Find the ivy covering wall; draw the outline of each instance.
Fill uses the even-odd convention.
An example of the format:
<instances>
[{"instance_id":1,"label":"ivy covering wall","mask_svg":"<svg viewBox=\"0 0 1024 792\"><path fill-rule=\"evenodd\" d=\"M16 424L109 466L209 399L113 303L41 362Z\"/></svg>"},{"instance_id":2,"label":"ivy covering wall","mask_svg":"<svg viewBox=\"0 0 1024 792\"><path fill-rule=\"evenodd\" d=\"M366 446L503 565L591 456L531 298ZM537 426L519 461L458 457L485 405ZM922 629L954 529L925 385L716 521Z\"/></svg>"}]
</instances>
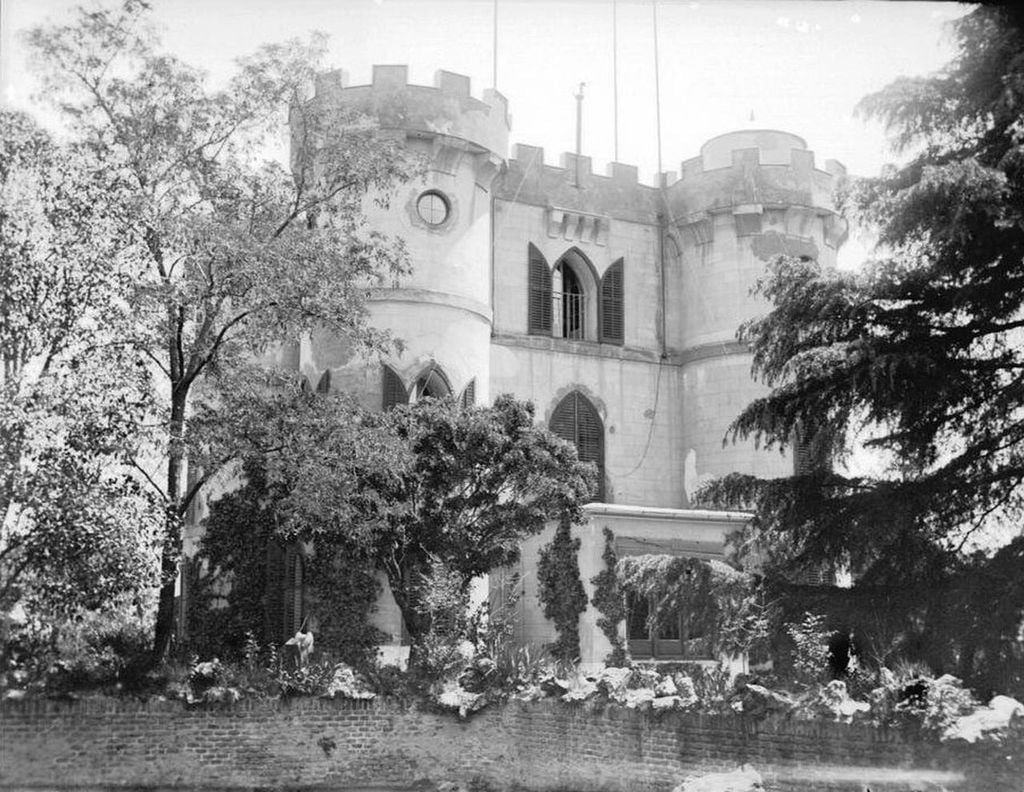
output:
<instances>
[{"instance_id":1,"label":"ivy covering wall","mask_svg":"<svg viewBox=\"0 0 1024 792\"><path fill-rule=\"evenodd\" d=\"M268 484L260 466L253 463L245 467L245 485L212 502L197 556L189 564L187 610L187 648L203 657L231 657L240 655L249 632L261 643L281 643L280 626L276 624L275 600L282 598L281 581L274 578L268 561L275 546L281 547L275 504L283 495ZM358 665L369 658L384 636L368 622L381 588L368 561L337 548L316 548L305 556L303 604L307 626L314 631L315 646L335 659Z\"/></svg>"},{"instance_id":2,"label":"ivy covering wall","mask_svg":"<svg viewBox=\"0 0 1024 792\"><path fill-rule=\"evenodd\" d=\"M604 661L607 666L618 667L628 666L630 661L627 648L620 634L619 625L626 619L625 593L620 583L617 568L617 557L613 532L607 526L603 530L605 543L602 557L605 568L590 580L596 588L591 602L600 613L597 624L611 644L612 649Z\"/></svg>"},{"instance_id":3,"label":"ivy covering wall","mask_svg":"<svg viewBox=\"0 0 1024 792\"><path fill-rule=\"evenodd\" d=\"M572 537L570 520L562 519L551 542L540 551L537 571L539 588L539 599L544 608L544 615L554 623L558 638L550 647L552 654L560 660L575 661L580 655L579 617L585 611L588 601L579 572L578 553L581 544L579 539Z\"/></svg>"},{"instance_id":4,"label":"ivy covering wall","mask_svg":"<svg viewBox=\"0 0 1024 792\"><path fill-rule=\"evenodd\" d=\"M748 652L753 644L762 639L765 633L762 610L754 590L752 577L721 561L653 554L627 557L617 561L616 570L623 591L647 599L652 605L650 618L654 623L665 615L686 611L693 625L708 642L711 652L738 655Z\"/></svg>"}]
</instances>

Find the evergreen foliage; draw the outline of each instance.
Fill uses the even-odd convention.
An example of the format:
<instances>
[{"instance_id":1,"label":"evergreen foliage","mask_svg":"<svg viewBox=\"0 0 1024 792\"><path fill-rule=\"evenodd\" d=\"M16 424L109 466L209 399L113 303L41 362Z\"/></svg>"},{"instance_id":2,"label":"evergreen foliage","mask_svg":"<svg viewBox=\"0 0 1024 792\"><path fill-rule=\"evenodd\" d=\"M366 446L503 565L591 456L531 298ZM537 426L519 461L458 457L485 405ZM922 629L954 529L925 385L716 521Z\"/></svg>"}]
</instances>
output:
<instances>
[{"instance_id":1,"label":"evergreen foliage","mask_svg":"<svg viewBox=\"0 0 1024 792\"><path fill-rule=\"evenodd\" d=\"M614 533L605 526L603 533L605 542L602 558L605 567L590 581L594 586L594 595L590 602L601 614L596 623L611 643L612 649L605 661L606 665L612 667L628 667L630 663L627 647L620 634L619 628L626 618L625 595L617 574L617 555L615 550Z\"/></svg>"},{"instance_id":2,"label":"evergreen foliage","mask_svg":"<svg viewBox=\"0 0 1024 792\"><path fill-rule=\"evenodd\" d=\"M251 462L245 466L245 485L212 502L197 556L190 565L194 569L189 596L189 647L203 657L242 657L247 636L254 636L260 645L280 641L280 636L268 624L268 598L275 593L269 590L267 561L269 545L281 542L279 504L286 493L282 487L269 483L261 465ZM368 621L380 590L366 559L342 553L334 546L317 547L306 561L304 582L307 589L308 618L316 626L316 646L337 660L363 667L383 637Z\"/></svg>"},{"instance_id":3,"label":"evergreen foliage","mask_svg":"<svg viewBox=\"0 0 1024 792\"><path fill-rule=\"evenodd\" d=\"M578 554L581 544L580 539L571 536L571 522L567 519L561 519L552 541L540 551L537 569L538 589L539 598L544 607L544 615L553 622L558 636L550 648L551 653L559 660L570 662L578 660L580 653L579 617L586 609L588 600L579 573Z\"/></svg>"},{"instance_id":4,"label":"evergreen foliage","mask_svg":"<svg viewBox=\"0 0 1024 792\"><path fill-rule=\"evenodd\" d=\"M767 481L734 474L712 485L703 495L711 503L752 505L757 514L745 539L767 558L767 574L781 577L805 569L846 567L854 572L855 588L904 589L923 597L942 588L961 591L971 577L985 577L992 560L967 554L974 542L992 547L1019 533L1024 505L1024 295L1024 39L1021 13L1008 6L979 6L953 24L959 53L946 68L928 77L902 78L859 103L860 112L884 122L906 163L852 185L847 203L879 236L875 257L858 272L827 271L810 261L775 260L757 290L774 305L769 314L743 325L738 336L754 350L753 372L773 390L747 407L731 427L732 437L750 438L767 447L787 447L795 437L818 438L821 465L803 475ZM924 629L949 645L936 667L972 674L995 654L1020 653L1019 629L1024 617L1024 598L1013 580L988 576L990 601L1000 602L998 626L963 600L931 619ZM845 473L827 462L846 462L856 442L873 452L879 473ZM982 622L990 632L1016 642L1016 648L977 650L974 639ZM930 607L925 598L905 600L904 623ZM1019 558L1023 536L1003 552Z\"/></svg>"}]
</instances>

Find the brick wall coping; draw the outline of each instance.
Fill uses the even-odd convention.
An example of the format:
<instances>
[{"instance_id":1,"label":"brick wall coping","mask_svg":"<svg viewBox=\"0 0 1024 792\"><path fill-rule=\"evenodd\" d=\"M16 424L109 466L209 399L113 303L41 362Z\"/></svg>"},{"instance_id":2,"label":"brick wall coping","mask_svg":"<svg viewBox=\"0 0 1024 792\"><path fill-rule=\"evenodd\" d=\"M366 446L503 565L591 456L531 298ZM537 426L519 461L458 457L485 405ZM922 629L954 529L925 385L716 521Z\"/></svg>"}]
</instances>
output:
<instances>
[{"instance_id":1,"label":"brick wall coping","mask_svg":"<svg viewBox=\"0 0 1024 792\"><path fill-rule=\"evenodd\" d=\"M875 743L939 743L911 729L904 730L818 720L798 720L773 716L759 721L739 714L714 714L694 712L669 712L639 711L610 703L599 710L587 703L568 703L552 700L528 702L515 700L502 704L494 704L473 715L468 720L506 708L517 708L521 711L560 711L574 718L601 718L650 726L678 726L749 735L785 735L839 739ZM145 700L104 697L91 697L73 700L37 699L8 700L0 703L0 717L79 716L114 714L184 713L216 717L241 716L251 712L292 714L328 711L371 711L399 716L422 709L422 705L394 700L359 701L344 699L313 698L243 699L232 704L212 705L189 705L182 701L156 698ZM454 712L445 715L458 722Z\"/></svg>"}]
</instances>

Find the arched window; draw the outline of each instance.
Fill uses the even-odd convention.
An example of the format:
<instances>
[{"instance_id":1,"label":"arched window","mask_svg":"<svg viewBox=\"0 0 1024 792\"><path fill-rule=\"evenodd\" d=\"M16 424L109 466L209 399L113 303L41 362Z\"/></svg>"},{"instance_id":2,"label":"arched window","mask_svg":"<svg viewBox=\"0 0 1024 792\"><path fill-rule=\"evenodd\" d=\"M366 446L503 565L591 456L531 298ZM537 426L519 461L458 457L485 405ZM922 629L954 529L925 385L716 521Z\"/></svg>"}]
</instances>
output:
<instances>
[{"instance_id":1,"label":"arched window","mask_svg":"<svg viewBox=\"0 0 1024 792\"><path fill-rule=\"evenodd\" d=\"M551 272L544 257L534 245L530 244L528 248L528 334L550 335L552 328L552 283Z\"/></svg>"},{"instance_id":2,"label":"arched window","mask_svg":"<svg viewBox=\"0 0 1024 792\"><path fill-rule=\"evenodd\" d=\"M623 280L623 260L619 259L608 268L601 280L601 315L600 326L601 330L600 339L603 343L624 344L624 318L623 299L624 295Z\"/></svg>"},{"instance_id":3,"label":"arched window","mask_svg":"<svg viewBox=\"0 0 1024 792\"><path fill-rule=\"evenodd\" d=\"M551 418L550 427L552 432L575 445L579 457L581 461L594 463L597 469L597 487L592 500L605 501L604 474L604 436L603 423L596 409L590 401L578 391L573 391L558 404Z\"/></svg>"},{"instance_id":4,"label":"arched window","mask_svg":"<svg viewBox=\"0 0 1024 792\"><path fill-rule=\"evenodd\" d=\"M452 394L451 385L442 370L432 362L425 371L417 378L414 388L414 394L415 400L426 398L444 398Z\"/></svg>"}]
</instances>

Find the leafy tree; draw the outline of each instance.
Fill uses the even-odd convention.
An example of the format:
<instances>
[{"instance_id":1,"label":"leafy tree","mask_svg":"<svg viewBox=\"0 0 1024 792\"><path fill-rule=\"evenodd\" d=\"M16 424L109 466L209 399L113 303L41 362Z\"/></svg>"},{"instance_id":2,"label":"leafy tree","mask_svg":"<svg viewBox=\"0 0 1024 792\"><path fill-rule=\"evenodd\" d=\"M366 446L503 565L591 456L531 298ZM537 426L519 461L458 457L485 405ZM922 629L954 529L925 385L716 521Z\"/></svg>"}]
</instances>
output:
<instances>
[{"instance_id":1,"label":"leafy tree","mask_svg":"<svg viewBox=\"0 0 1024 792\"><path fill-rule=\"evenodd\" d=\"M860 587L943 585L951 575L972 573L984 560L964 556L973 541L993 532L1018 533L1024 500L1024 130L1024 32L1020 13L1007 6L980 6L953 24L959 53L942 71L926 77L902 78L859 103L860 112L885 123L906 163L853 185L848 204L878 232L877 256L856 273L823 270L815 262L776 260L757 289L775 305L770 313L741 327L740 337L752 345L755 373L774 389L748 406L731 427L733 436L751 437L771 448L803 440L818 456L818 467L795 477L767 481L731 475L706 492L710 501L755 504L754 534L776 567L828 564L849 565ZM865 438L879 473L844 473L827 462L849 460L850 438ZM1020 598L1003 612L1015 633L1024 612ZM957 627L932 625L950 635Z\"/></svg>"},{"instance_id":2,"label":"leafy tree","mask_svg":"<svg viewBox=\"0 0 1024 792\"><path fill-rule=\"evenodd\" d=\"M25 114L0 110L0 355L3 360L0 389L0 611L20 601L50 619L81 608L94 608L117 595L136 594L154 582L154 540L158 537L159 507L122 463L135 444L134 431L149 393L149 373L113 341L127 318L122 306L130 283L114 257L118 239L103 213L109 195L75 149L59 146Z\"/></svg>"},{"instance_id":3,"label":"leafy tree","mask_svg":"<svg viewBox=\"0 0 1024 792\"><path fill-rule=\"evenodd\" d=\"M101 182L118 199L109 203L108 215L123 242L117 253L135 283L128 304L135 322L123 335L124 345L145 355L158 378L162 400L151 407L158 428L151 437L163 466L159 473L140 456L134 462L163 500L166 511L161 593L155 629L154 658L165 654L172 633L174 584L181 550L181 521L195 495L224 462L237 454L229 432L219 436L227 445L204 442L190 428L191 415L204 400L206 415L217 411L219 383L251 375L246 366L277 342L317 329L353 339L354 347L381 348L389 339L367 326L366 288L406 268L403 246L365 228L361 206L369 192L384 200L391 186L411 172L396 142L379 135L367 119L345 116L336 108L320 110L303 101L305 86L312 83L324 45L322 38L265 47L238 62L236 74L220 89L209 88L202 73L160 50L146 19L148 4L142 0L125 0L119 8L79 12L71 24L37 28L27 37L42 72L45 94L64 114L71 134ZM290 170L265 159L267 146L282 127L288 110L296 139ZM204 472L186 481L186 459Z\"/></svg>"},{"instance_id":4,"label":"leafy tree","mask_svg":"<svg viewBox=\"0 0 1024 792\"><path fill-rule=\"evenodd\" d=\"M290 494L282 500L285 532L313 541L316 547L351 547L385 573L415 647L432 627L423 584L438 563L456 576L465 591L473 578L517 560L521 539L539 532L553 519L579 520L582 501L593 487L593 468L579 462L572 446L534 423L533 406L501 395L491 407L462 408L452 400L426 399L379 414L357 414L352 402L330 395L309 401L301 408L306 416L295 423L306 436L291 434L291 444L274 441L275 426L294 423L291 417L261 423L268 479L286 482ZM307 453L315 443L317 454Z\"/></svg>"}]
</instances>

